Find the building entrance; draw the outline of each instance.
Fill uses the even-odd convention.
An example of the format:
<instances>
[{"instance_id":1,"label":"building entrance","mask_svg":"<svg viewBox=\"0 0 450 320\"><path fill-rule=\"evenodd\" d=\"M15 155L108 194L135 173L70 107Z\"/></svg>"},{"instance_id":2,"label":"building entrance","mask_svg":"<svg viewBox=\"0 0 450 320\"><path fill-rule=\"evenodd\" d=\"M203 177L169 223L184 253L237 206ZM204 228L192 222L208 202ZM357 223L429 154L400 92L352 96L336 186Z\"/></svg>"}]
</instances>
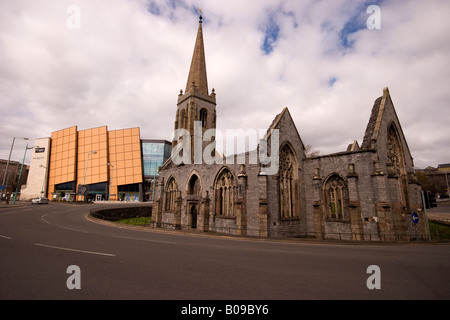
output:
<instances>
[{"instance_id":1,"label":"building entrance","mask_svg":"<svg viewBox=\"0 0 450 320\"><path fill-rule=\"evenodd\" d=\"M191 219L191 223L190 225L192 229L196 229L197 227L197 206L196 204L192 204L191 206L190 213Z\"/></svg>"}]
</instances>

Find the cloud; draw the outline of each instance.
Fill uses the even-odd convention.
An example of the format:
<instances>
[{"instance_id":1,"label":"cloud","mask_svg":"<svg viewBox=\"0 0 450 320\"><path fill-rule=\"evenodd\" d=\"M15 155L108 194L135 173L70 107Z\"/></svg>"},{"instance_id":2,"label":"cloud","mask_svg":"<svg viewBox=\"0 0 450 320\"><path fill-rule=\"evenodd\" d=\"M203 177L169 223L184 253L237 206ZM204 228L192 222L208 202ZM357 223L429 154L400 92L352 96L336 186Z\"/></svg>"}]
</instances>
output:
<instances>
[{"instance_id":1,"label":"cloud","mask_svg":"<svg viewBox=\"0 0 450 320\"><path fill-rule=\"evenodd\" d=\"M446 34L450 3L439 1L348 1L340 0L318 1L261 0L255 1L132 0L96 1L23 0L1 2L0 7L0 99L1 111L0 158L7 158L13 137L27 136L32 139L49 135L54 131L76 125L80 130L105 125L111 130L139 126L142 138L171 139L178 92L185 87L198 24L198 7L202 10L209 88L215 88L217 95L217 125L220 130L243 128L265 129L285 106L289 108L303 141L324 153L343 151L355 139L361 143L374 100L380 96L384 87L388 86L417 168L450 162L448 137L450 58L450 41ZM366 9L372 3L381 8L381 30L368 30L365 25L368 16ZM67 6L77 4L81 11L80 29L67 29ZM26 141L17 140L12 158L21 161Z\"/></svg>"}]
</instances>

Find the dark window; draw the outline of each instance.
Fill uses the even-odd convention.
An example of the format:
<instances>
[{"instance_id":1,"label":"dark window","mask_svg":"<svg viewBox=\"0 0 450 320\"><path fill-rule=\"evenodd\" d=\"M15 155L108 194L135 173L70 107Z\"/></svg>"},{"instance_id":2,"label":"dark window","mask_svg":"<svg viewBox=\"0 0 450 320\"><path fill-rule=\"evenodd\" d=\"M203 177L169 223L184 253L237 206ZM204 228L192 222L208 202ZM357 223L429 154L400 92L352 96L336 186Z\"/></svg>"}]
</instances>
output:
<instances>
[{"instance_id":1,"label":"dark window","mask_svg":"<svg viewBox=\"0 0 450 320\"><path fill-rule=\"evenodd\" d=\"M206 109L202 109L200 112L200 120L202 124L202 127L205 128L207 127L207 120L208 114Z\"/></svg>"}]
</instances>

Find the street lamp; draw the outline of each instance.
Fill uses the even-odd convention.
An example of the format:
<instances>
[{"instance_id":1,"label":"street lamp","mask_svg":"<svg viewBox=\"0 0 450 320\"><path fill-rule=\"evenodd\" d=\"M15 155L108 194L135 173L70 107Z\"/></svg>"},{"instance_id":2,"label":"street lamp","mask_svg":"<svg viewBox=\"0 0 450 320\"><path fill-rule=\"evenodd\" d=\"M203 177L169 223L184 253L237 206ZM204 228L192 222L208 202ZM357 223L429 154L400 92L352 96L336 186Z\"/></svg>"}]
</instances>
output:
<instances>
[{"instance_id":1,"label":"street lamp","mask_svg":"<svg viewBox=\"0 0 450 320\"><path fill-rule=\"evenodd\" d=\"M152 185L152 203L154 199L155 188L156 178L156 174L154 173Z\"/></svg>"},{"instance_id":2,"label":"street lamp","mask_svg":"<svg viewBox=\"0 0 450 320\"><path fill-rule=\"evenodd\" d=\"M90 151L88 152L86 161L85 170L83 182L83 186L85 186L86 175L87 171L88 163L89 155L94 154L98 153L97 152L95 149L94 151ZM85 199L85 194L84 196L84 201Z\"/></svg>"},{"instance_id":3,"label":"street lamp","mask_svg":"<svg viewBox=\"0 0 450 320\"><path fill-rule=\"evenodd\" d=\"M112 170L110 181L109 189L108 198L108 202L110 202L111 189L113 176L114 166L110 163L108 163L108 166L111 166Z\"/></svg>"},{"instance_id":4,"label":"street lamp","mask_svg":"<svg viewBox=\"0 0 450 320\"><path fill-rule=\"evenodd\" d=\"M3 176L2 186L6 193L6 188L5 181L7 176L7 172L11 156L14 144L16 138L21 139L27 140L30 138L23 138L13 137L13 141L11 146L9 155L5 170L4 177ZM7 181L6 182L7 184Z\"/></svg>"},{"instance_id":5,"label":"street lamp","mask_svg":"<svg viewBox=\"0 0 450 320\"><path fill-rule=\"evenodd\" d=\"M46 171L47 167L41 164L40 167L42 167L46 170L44 174L44 178L41 191L40 193L40 197L42 197L44 192L44 187L46 179L47 169Z\"/></svg>"},{"instance_id":6,"label":"street lamp","mask_svg":"<svg viewBox=\"0 0 450 320\"><path fill-rule=\"evenodd\" d=\"M25 159L27 150L29 149L33 149L35 147L28 147L28 142L25 149L25 150L23 159L19 175L18 179L14 196L13 203L14 205L15 203L19 185L20 183L21 174L22 172Z\"/></svg>"},{"instance_id":7,"label":"street lamp","mask_svg":"<svg viewBox=\"0 0 450 320\"><path fill-rule=\"evenodd\" d=\"M447 192L450 199L450 193L449 184L447 176L447 171L445 171L446 182L447 186Z\"/></svg>"}]
</instances>

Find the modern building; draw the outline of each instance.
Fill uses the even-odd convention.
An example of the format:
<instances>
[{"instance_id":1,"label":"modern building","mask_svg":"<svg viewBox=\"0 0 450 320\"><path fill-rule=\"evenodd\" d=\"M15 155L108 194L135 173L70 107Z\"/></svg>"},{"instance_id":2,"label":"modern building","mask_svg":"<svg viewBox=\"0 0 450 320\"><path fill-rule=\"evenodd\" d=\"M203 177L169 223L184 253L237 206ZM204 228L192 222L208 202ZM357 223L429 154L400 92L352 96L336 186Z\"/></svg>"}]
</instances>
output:
<instances>
[{"instance_id":1,"label":"modern building","mask_svg":"<svg viewBox=\"0 0 450 320\"><path fill-rule=\"evenodd\" d=\"M164 140L158 140L140 139L140 129L136 127L127 129L115 130L110 130L105 126L83 130L78 130L77 125L51 133L51 137L36 139L34 152L31 162L30 176L22 191L25 200L43 195L52 200L80 201L84 200L103 201L144 201L152 199L153 185L153 180L157 179L159 167L170 157L171 143Z\"/></svg>"},{"instance_id":2,"label":"modern building","mask_svg":"<svg viewBox=\"0 0 450 320\"><path fill-rule=\"evenodd\" d=\"M29 166L21 163L22 162L3 160L5 159L0 159L0 182L5 184L1 186L0 193L0 200L6 200L7 195L9 197L13 195L16 191L16 190L20 191L21 186L24 185L27 180L29 170ZM19 193L16 197L20 197Z\"/></svg>"},{"instance_id":3,"label":"modern building","mask_svg":"<svg viewBox=\"0 0 450 320\"><path fill-rule=\"evenodd\" d=\"M50 145L51 139L48 137L42 138L35 139L34 146L28 177L26 181L26 185L23 185L21 191L21 200L27 200L41 196L46 196L47 192L47 172L49 164L50 152Z\"/></svg>"},{"instance_id":4,"label":"modern building","mask_svg":"<svg viewBox=\"0 0 450 320\"><path fill-rule=\"evenodd\" d=\"M140 129L136 128L108 131L106 126L78 131L77 126L53 132L52 137L48 184L52 200L63 198L67 200L82 200L86 197L94 201L109 200L136 201L142 200L142 170L140 140Z\"/></svg>"},{"instance_id":5,"label":"modern building","mask_svg":"<svg viewBox=\"0 0 450 320\"><path fill-rule=\"evenodd\" d=\"M450 172L450 163L445 163L447 164L439 164L437 170L441 172Z\"/></svg>"},{"instance_id":6,"label":"modern building","mask_svg":"<svg viewBox=\"0 0 450 320\"><path fill-rule=\"evenodd\" d=\"M144 199L145 201L149 200L153 200L153 194L154 196L156 182L159 176L159 167L170 157L171 153L171 142L165 140L161 140L141 139L142 159L143 166L144 186L144 193L145 191Z\"/></svg>"},{"instance_id":7,"label":"modern building","mask_svg":"<svg viewBox=\"0 0 450 320\"><path fill-rule=\"evenodd\" d=\"M432 197L439 198L449 198L449 189L450 169L449 171L450 165L448 164L439 164L437 168L432 167L430 166L424 169L416 169L416 173L418 180L421 185L422 189L430 193Z\"/></svg>"}]
</instances>

